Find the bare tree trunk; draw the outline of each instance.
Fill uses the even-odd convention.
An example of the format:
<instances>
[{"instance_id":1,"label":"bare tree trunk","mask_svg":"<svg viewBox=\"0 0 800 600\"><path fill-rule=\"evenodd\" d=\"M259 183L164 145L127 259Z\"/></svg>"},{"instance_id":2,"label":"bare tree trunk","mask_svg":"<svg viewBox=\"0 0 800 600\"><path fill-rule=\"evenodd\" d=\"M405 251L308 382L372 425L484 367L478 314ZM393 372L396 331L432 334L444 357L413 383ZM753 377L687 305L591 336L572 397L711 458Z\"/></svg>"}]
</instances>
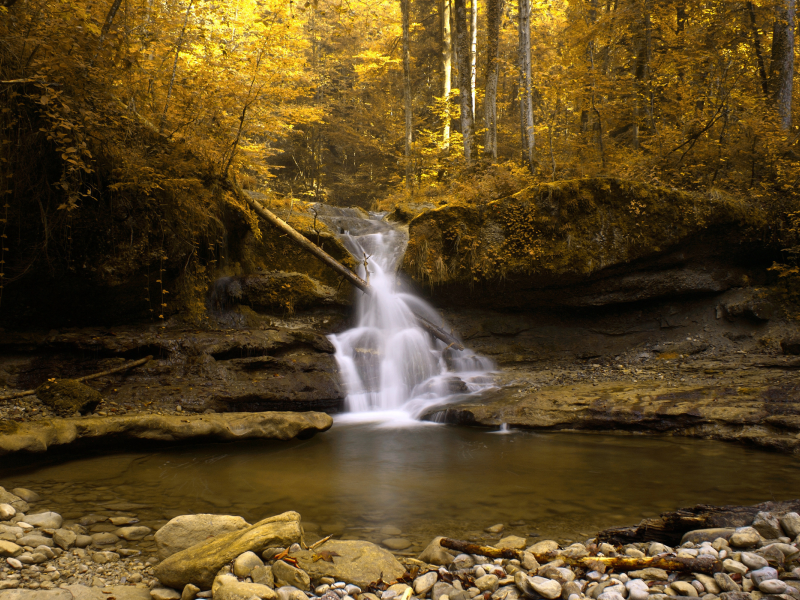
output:
<instances>
[{"instance_id":1,"label":"bare tree trunk","mask_svg":"<svg viewBox=\"0 0 800 600\"><path fill-rule=\"evenodd\" d=\"M794 35L796 6L794 0L784 0L776 7L776 19L774 27L772 50L772 58L770 66L769 90L776 109L780 126L787 131L791 129L791 111L794 65Z\"/></svg>"},{"instance_id":2,"label":"bare tree trunk","mask_svg":"<svg viewBox=\"0 0 800 600\"><path fill-rule=\"evenodd\" d=\"M115 0L110 8L103 26L98 43L98 47L90 63L91 66L94 63L102 48L105 39L113 23L116 14L121 4L122 0Z\"/></svg>"},{"instance_id":3,"label":"bare tree trunk","mask_svg":"<svg viewBox=\"0 0 800 600\"><path fill-rule=\"evenodd\" d=\"M188 23L190 12L193 4L193 0L190 0L187 8L183 25L177 44L171 77L163 111L159 126L159 133L162 133L166 125L167 113L175 78L177 67L179 57L185 33Z\"/></svg>"},{"instance_id":4,"label":"bare tree trunk","mask_svg":"<svg viewBox=\"0 0 800 600\"><path fill-rule=\"evenodd\" d=\"M412 108L411 85L410 62L409 25L410 17L410 0L401 0L402 23L403 37L403 55L404 89L405 131L405 161L406 189L410 192L413 187L413 167L411 154L412 138Z\"/></svg>"},{"instance_id":5,"label":"bare tree trunk","mask_svg":"<svg viewBox=\"0 0 800 600\"><path fill-rule=\"evenodd\" d=\"M445 108L443 132L443 145L445 149L449 149L450 143L450 103L449 99L452 85L452 60L453 52L451 22L451 0L440 0L441 29L442 35L442 66L443 88L443 96L445 103Z\"/></svg>"},{"instance_id":6,"label":"bare tree trunk","mask_svg":"<svg viewBox=\"0 0 800 600\"><path fill-rule=\"evenodd\" d=\"M477 33L478 11L478 0L471 0L470 31L470 62L471 84L471 96L473 119L476 115L476 85L477 63Z\"/></svg>"},{"instance_id":7,"label":"bare tree trunk","mask_svg":"<svg viewBox=\"0 0 800 600\"><path fill-rule=\"evenodd\" d=\"M636 61L635 75L636 85L634 107L634 118L632 134L632 145L635 149L639 149L639 131L641 108L643 102L648 108L648 120L652 123L652 113L649 109L649 102L646 102L648 91L650 76L651 32L650 11L649 0L644 0L643 5L642 25L644 30L639 36Z\"/></svg>"},{"instance_id":8,"label":"bare tree trunk","mask_svg":"<svg viewBox=\"0 0 800 600\"><path fill-rule=\"evenodd\" d=\"M769 87L761 45L754 6L752 2L748 2L747 5L750 19L751 29L753 37L754 48L756 55L760 79L763 92L765 96L769 96Z\"/></svg>"},{"instance_id":9,"label":"bare tree trunk","mask_svg":"<svg viewBox=\"0 0 800 600\"><path fill-rule=\"evenodd\" d=\"M464 155L466 163L470 163L472 158L473 126L472 97L470 63L470 45L466 5L464 0L454 0L456 32L458 55L458 78L461 113L461 130L463 138Z\"/></svg>"},{"instance_id":10,"label":"bare tree trunk","mask_svg":"<svg viewBox=\"0 0 800 600\"><path fill-rule=\"evenodd\" d=\"M486 78L484 108L484 113L486 128L484 151L485 156L497 160L497 110L496 106L499 74L499 36L504 0L486 0L488 41L487 46Z\"/></svg>"},{"instance_id":11,"label":"bare tree trunk","mask_svg":"<svg viewBox=\"0 0 800 600\"><path fill-rule=\"evenodd\" d=\"M520 120L523 161L533 174L534 168L534 159L535 139L533 125L532 86L530 46L530 23L531 9L530 0L518 0L519 15L518 22L519 37L518 54L518 62L520 77L519 93L520 97Z\"/></svg>"}]
</instances>

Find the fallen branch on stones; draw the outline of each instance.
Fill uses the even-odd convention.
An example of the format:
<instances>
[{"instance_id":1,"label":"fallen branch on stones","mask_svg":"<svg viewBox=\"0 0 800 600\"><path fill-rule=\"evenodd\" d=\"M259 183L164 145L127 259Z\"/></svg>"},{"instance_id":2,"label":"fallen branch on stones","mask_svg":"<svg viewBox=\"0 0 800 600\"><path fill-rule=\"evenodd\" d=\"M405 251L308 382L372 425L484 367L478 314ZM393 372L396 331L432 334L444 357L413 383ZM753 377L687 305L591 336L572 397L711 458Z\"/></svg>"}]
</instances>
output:
<instances>
[{"instance_id":1,"label":"fallen branch on stones","mask_svg":"<svg viewBox=\"0 0 800 600\"><path fill-rule=\"evenodd\" d=\"M712 557L686 558L669 555L661 555L643 558L619 557L607 557L589 556L581 558L574 558L554 553L533 555L537 562L544 563L559 559L569 566L595 570L601 565L607 570L624 571L640 570L647 568L657 568L669 571L712 574L722 570L722 563ZM448 538L442 538L439 543L443 547L463 553L485 556L489 558L523 559L524 551L509 549L500 549Z\"/></svg>"},{"instance_id":2,"label":"fallen branch on stones","mask_svg":"<svg viewBox=\"0 0 800 600\"><path fill-rule=\"evenodd\" d=\"M231 186L236 194L262 218L288 235L290 239L303 249L314 256L343 277L356 287L366 293L371 293L372 289L369 283L358 276L296 230L243 191L235 181L230 181ZM449 346L464 351L464 346L454 337L420 316L416 316L419 325L435 338L439 339Z\"/></svg>"},{"instance_id":3,"label":"fallen branch on stones","mask_svg":"<svg viewBox=\"0 0 800 600\"><path fill-rule=\"evenodd\" d=\"M77 381L81 382L101 377L130 369L144 364L153 358L151 354L146 357L111 369L96 373L73 379ZM0 401L13 399L36 394L36 390L28 390L26 391L17 392L4 396L0 396Z\"/></svg>"},{"instance_id":4,"label":"fallen branch on stones","mask_svg":"<svg viewBox=\"0 0 800 600\"><path fill-rule=\"evenodd\" d=\"M610 528L598 533L597 541L623 545L638 542L655 541L671 545L679 544L684 534L692 530L716 528L732 528L750 525L758 512L772 512L780 515L789 512L800 511L800 500L789 500L791 501L767 502L752 506L724 506L720 507L700 504L693 507L684 508L674 511L662 513L659 517L644 519L638 526Z\"/></svg>"}]
</instances>

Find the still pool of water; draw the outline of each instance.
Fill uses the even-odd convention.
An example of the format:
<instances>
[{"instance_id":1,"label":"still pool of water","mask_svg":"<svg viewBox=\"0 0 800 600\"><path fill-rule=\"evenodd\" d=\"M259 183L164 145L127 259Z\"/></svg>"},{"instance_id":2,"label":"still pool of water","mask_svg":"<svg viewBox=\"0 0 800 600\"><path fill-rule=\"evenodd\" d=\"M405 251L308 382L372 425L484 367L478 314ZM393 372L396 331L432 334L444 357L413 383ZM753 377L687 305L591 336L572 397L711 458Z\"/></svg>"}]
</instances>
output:
<instances>
[{"instance_id":1,"label":"still pool of water","mask_svg":"<svg viewBox=\"0 0 800 600\"><path fill-rule=\"evenodd\" d=\"M474 539L492 539L481 530L496 523L506 523L506 532L533 538L539 536L565 540L584 539L603 527L636 524L643 517L694 504L747 504L800 497L800 459L712 441L662 437L516 432L505 435L477 429L430 424L401 428L339 422L328 432L306 441L241 443L194 446L147 453L122 453L76 459L62 464L0 472L0 485L9 488L20 486L38 491L44 499L36 508L56 510L73 519L92 512L104 514L132 514L155 527L178 514L204 512L240 515L251 521L287 510L300 511L312 540L329 532L345 538L379 541L387 536L385 526L398 527L414 544L408 551L419 551L435 534Z\"/></svg>"}]
</instances>

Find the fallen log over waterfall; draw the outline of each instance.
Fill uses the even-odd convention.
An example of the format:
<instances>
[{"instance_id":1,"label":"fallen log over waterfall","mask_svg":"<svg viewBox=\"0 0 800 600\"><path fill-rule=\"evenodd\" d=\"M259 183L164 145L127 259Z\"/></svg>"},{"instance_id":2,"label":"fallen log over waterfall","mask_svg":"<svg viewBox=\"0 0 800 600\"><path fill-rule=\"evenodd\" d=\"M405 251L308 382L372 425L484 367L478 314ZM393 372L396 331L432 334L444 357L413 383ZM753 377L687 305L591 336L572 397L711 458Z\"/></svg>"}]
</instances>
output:
<instances>
[{"instance_id":1,"label":"fallen log over waterfall","mask_svg":"<svg viewBox=\"0 0 800 600\"><path fill-rule=\"evenodd\" d=\"M679 557L672 555L663 555L641 558L634 558L626 556L614 557L607 557L589 556L581 558L574 558L554 553L534 554L535 559L542 564L558 559L569 566L595 570L601 565L606 569L613 569L618 572L637 570L648 568L657 568L669 571L712 574L722 570L722 563L712 557L688 558ZM489 558L502 558L523 560L524 551L511 549L500 549L448 538L442 538L439 543L442 547L464 553L485 556Z\"/></svg>"},{"instance_id":2,"label":"fallen log over waterfall","mask_svg":"<svg viewBox=\"0 0 800 600\"><path fill-rule=\"evenodd\" d=\"M306 238L292 227L243 191L235 181L230 183L237 195L243 200L262 218L288 235L293 242L331 268L365 293L371 293L372 289L368 282L364 280L327 253L321 248ZM454 337L424 318L416 316L419 325L429 333L449 346L463 351L464 346Z\"/></svg>"}]
</instances>

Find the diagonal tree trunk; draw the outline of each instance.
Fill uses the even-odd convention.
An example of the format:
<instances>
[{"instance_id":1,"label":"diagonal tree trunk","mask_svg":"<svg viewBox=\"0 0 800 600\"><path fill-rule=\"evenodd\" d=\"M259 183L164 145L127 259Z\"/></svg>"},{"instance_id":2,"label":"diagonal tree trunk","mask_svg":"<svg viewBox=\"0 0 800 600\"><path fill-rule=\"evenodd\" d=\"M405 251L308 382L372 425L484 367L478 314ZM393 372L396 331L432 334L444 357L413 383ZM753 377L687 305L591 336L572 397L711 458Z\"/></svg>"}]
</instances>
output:
<instances>
[{"instance_id":1,"label":"diagonal tree trunk","mask_svg":"<svg viewBox=\"0 0 800 600\"><path fill-rule=\"evenodd\" d=\"M533 174L534 168L535 139L533 125L532 86L530 46L530 25L531 9L530 0L518 0L519 15L518 22L519 37L518 54L518 62L520 82L519 88L520 102L520 121L523 161Z\"/></svg>"},{"instance_id":2,"label":"diagonal tree trunk","mask_svg":"<svg viewBox=\"0 0 800 600\"><path fill-rule=\"evenodd\" d=\"M794 65L794 36L796 9L795 0L782 0L776 8L776 17L774 28L772 50L772 59L770 65L769 90L771 98L775 106L781 128L787 131L791 129L791 111Z\"/></svg>"},{"instance_id":3,"label":"diagonal tree trunk","mask_svg":"<svg viewBox=\"0 0 800 600\"><path fill-rule=\"evenodd\" d=\"M484 150L485 156L497 160L497 110L496 106L499 74L499 36L504 0L486 0L488 40L487 49L486 76L484 108L484 115L486 127Z\"/></svg>"},{"instance_id":4,"label":"diagonal tree trunk","mask_svg":"<svg viewBox=\"0 0 800 600\"><path fill-rule=\"evenodd\" d=\"M461 117L461 131L463 138L464 155L466 163L470 163L472 158L473 128L472 94L470 64L470 45L467 10L465 0L454 0L457 45L458 49L458 76Z\"/></svg>"}]
</instances>

